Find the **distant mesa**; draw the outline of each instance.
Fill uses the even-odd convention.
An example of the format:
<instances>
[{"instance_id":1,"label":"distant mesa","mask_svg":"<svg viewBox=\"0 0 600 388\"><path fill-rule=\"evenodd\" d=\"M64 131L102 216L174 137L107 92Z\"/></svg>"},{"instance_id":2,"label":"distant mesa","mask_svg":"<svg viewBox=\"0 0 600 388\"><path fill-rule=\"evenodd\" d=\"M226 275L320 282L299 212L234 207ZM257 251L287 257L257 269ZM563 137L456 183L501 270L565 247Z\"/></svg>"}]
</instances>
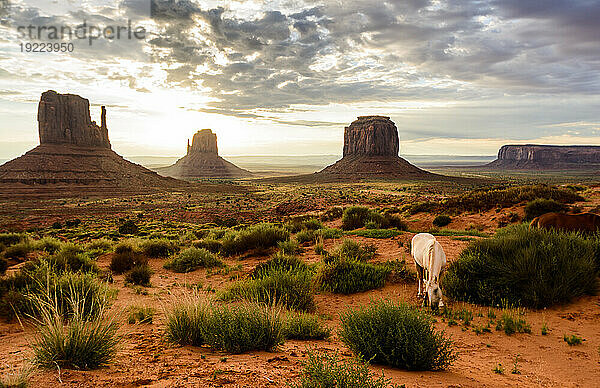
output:
<instances>
[{"instance_id":1,"label":"distant mesa","mask_svg":"<svg viewBox=\"0 0 600 388\"><path fill-rule=\"evenodd\" d=\"M389 117L379 116L361 116L345 129L343 155L342 159L315 174L320 178L336 180L346 180L372 178L388 178L397 179L431 177L436 176L411 164L404 159L398 156L399 148L399 141L398 130Z\"/></svg>"},{"instance_id":2,"label":"distant mesa","mask_svg":"<svg viewBox=\"0 0 600 388\"><path fill-rule=\"evenodd\" d=\"M110 188L142 188L146 191L150 189L184 185L184 183L173 179L163 177L152 171L126 160L111 149L106 122L106 108L101 106L101 126L90 119L89 101L77 95L69 94L60 94L51 90L43 93L38 106L38 116L40 145L21 156L0 166L0 183L43 184L57 184L99 186Z\"/></svg>"},{"instance_id":3,"label":"distant mesa","mask_svg":"<svg viewBox=\"0 0 600 388\"><path fill-rule=\"evenodd\" d=\"M600 146L570 146L538 145L528 144L526 145L505 145L500 148L497 159L485 166L488 167L502 169L542 169L547 170L570 169L596 169L600 168Z\"/></svg>"},{"instance_id":4,"label":"distant mesa","mask_svg":"<svg viewBox=\"0 0 600 388\"><path fill-rule=\"evenodd\" d=\"M218 155L217 136L213 133L211 129L202 129L194 134L191 146L188 139L187 154L171 166L154 169L159 173L163 175L186 180L192 180L202 178L242 178L251 177L252 173L236 166Z\"/></svg>"}]
</instances>

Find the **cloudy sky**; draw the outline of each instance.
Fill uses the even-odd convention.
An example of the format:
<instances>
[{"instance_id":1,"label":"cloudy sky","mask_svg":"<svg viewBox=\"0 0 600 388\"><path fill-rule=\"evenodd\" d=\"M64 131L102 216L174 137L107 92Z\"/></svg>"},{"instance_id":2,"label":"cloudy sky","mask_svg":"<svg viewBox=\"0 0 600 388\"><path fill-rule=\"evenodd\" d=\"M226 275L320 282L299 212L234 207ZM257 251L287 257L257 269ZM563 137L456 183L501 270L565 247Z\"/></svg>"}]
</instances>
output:
<instances>
[{"instance_id":1,"label":"cloudy sky","mask_svg":"<svg viewBox=\"0 0 600 388\"><path fill-rule=\"evenodd\" d=\"M92 102L92 118L99 121L99 105L107 105L109 134L115 150L124 155L182 155L187 138L200 128L212 128L218 135L220 152L225 155L341 154L343 128L360 115L377 114L390 116L399 129L402 154L492 155L505 143L600 144L600 1L518 0L417 0L399 1L345 0L157 1L151 10L149 0L111 0L89 1L49 0L0 0L0 158L16 157L37 144L37 101L45 89L82 95ZM20 27L76 27L84 23L102 28L121 26L144 27L145 39L95 39L51 40L42 35L42 42L73 42L73 53L22 53L20 44L41 42L18 32Z\"/></svg>"}]
</instances>

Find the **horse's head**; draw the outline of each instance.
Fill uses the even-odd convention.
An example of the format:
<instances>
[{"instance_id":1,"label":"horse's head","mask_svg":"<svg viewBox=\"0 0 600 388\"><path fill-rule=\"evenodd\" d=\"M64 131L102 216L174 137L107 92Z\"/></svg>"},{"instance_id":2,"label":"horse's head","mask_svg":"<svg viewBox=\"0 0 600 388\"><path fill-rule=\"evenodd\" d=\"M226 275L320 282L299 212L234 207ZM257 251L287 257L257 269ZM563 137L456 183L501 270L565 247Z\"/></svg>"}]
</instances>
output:
<instances>
[{"instance_id":1,"label":"horse's head","mask_svg":"<svg viewBox=\"0 0 600 388\"><path fill-rule=\"evenodd\" d=\"M427 301L431 309L436 309L440 308L444 306L442 299L442 291L437 282L431 282L426 285Z\"/></svg>"}]
</instances>

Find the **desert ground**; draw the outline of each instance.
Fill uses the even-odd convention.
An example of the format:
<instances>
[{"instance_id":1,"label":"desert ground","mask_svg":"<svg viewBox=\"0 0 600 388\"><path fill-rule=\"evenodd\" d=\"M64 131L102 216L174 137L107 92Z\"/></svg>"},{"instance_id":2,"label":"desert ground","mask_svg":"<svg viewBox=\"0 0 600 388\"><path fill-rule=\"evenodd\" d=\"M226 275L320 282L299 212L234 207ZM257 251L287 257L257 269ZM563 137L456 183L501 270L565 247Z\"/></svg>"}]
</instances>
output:
<instances>
[{"instance_id":1,"label":"desert ground","mask_svg":"<svg viewBox=\"0 0 600 388\"><path fill-rule=\"evenodd\" d=\"M454 212L450 223L439 229L431 224L440 211L410 212L410 206L422 202L442 203L446 199L460 196L478 189L505 188L523 180L517 176L510 182L486 178L469 182L378 182L335 184L298 184L245 181L204 181L177 191L115 194L74 189L16 188L0 205L0 232L25 233L33 240L49 237L83 246L98 239L107 239L115 244L131 238L143 240L157 235L174 242L181 251L201 239L202 231L218 228L233 228L264 222L284 224L300 216L319 217L333 207L365 206L378 211L392 208L407 225L407 229L370 237L365 228L344 231L342 236L323 239L321 248L332 252L347 238L362 244L373 244L376 249L374 263L403 259L411 272L416 271L408 248L414 234L428 231L437 236L451 264L471 242L491 236L501 227L522 222L526 201L483 210ZM125 275L113 274L109 287L118 290L109 312L118 315L120 340L115 358L106 366L91 371L69 368L33 368L27 377L32 386L129 386L165 387L176 386L244 387L277 387L297 383L309 351L336 352L346 359L354 355L339 337L340 314L351 308L358 308L381 298L420 306L415 278L389 279L383 287L347 295L315 290L316 314L331 331L331 336L323 340L287 340L273 351L252 351L236 354L213 350L207 346L181 346L167 341L165 333L169 309L183 299L195 297L211 300L234 282L247 278L255 267L277 252L277 247L221 257L226 266L220 269L200 268L187 273L177 273L162 266L169 258L148 258L153 273L149 286L135 286L125 281ZM409 387L494 387L498 386L597 387L600 380L600 297L595 294L574 298L571 302L540 309L522 308L515 309L529 326L531 332L508 334L494 326L504 312L501 306L488 307L445 298L447 313L434 315L436 331L444 332L452 339L458 358L444 371L411 371L375 364L368 366L375 375L384 374L392 383ZM0 376L16 373L32 363L36 328L29 318L0 319ZM588 181L575 187L584 200L568 204L579 211L596 211L600 205L600 187ZM131 306L152 307L156 313L150 323L128 323L128 313ZM29 260L43 257L48 254L34 249L23 257L7 259L9 267L4 277L15 273ZM301 242L300 259L309 264L319 264L323 258L315 250L315 242ZM109 273L114 252L112 247L95 258L100 274ZM131 219L140 229L136 234L119 233L119 224ZM323 228L342 228L341 215L322 221ZM564 341L564 335L575 335L584 341L572 347ZM556 179L564 185L568 179L563 176ZM292 240L300 232L291 232Z\"/></svg>"}]
</instances>

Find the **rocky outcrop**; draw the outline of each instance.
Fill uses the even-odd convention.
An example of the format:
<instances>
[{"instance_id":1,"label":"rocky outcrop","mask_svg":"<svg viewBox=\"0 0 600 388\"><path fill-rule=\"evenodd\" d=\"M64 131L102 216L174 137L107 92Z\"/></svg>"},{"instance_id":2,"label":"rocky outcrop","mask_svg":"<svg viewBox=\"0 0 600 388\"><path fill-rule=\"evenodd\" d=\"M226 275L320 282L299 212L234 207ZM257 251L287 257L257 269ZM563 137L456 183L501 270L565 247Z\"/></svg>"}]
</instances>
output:
<instances>
[{"instance_id":1,"label":"rocky outcrop","mask_svg":"<svg viewBox=\"0 0 600 388\"><path fill-rule=\"evenodd\" d=\"M399 150L399 141L398 132L396 127L389 117L379 116L361 116L349 126L345 128L344 135L344 140L343 157L359 155L374 156L398 156Z\"/></svg>"},{"instance_id":2,"label":"rocky outcrop","mask_svg":"<svg viewBox=\"0 0 600 388\"><path fill-rule=\"evenodd\" d=\"M36 185L40 184L79 185L107 188L114 193L118 190L149 191L160 188L185 186L184 182L162 177L155 172L126 160L111 149L106 122L106 108L101 108L101 126L90 120L89 101L79 96L70 94L59 94L53 91L43 93L39 104L38 111L40 145L27 153L0 166L0 184L15 184Z\"/></svg>"},{"instance_id":3,"label":"rocky outcrop","mask_svg":"<svg viewBox=\"0 0 600 388\"><path fill-rule=\"evenodd\" d=\"M106 110L103 105L101 111L101 127L91 120L88 100L77 95L69 94L60 94L51 90L43 93L38 106L38 120L40 144L68 144L86 147L111 148L108 136L108 130L106 126Z\"/></svg>"},{"instance_id":4,"label":"rocky outcrop","mask_svg":"<svg viewBox=\"0 0 600 388\"><path fill-rule=\"evenodd\" d=\"M191 146L188 139L187 155L180 159L174 164L170 166L156 169L157 172L163 175L181 179L192 180L203 178L240 178L251 177L252 175L249 171L242 169L229 162L218 155L217 136L209 129L204 129L194 133Z\"/></svg>"},{"instance_id":5,"label":"rocky outcrop","mask_svg":"<svg viewBox=\"0 0 600 388\"><path fill-rule=\"evenodd\" d=\"M435 175L418 168L398 156L399 148L399 141L398 130L389 117L379 116L361 116L349 126L345 128L344 139L343 158L332 165L315 174L318 180L330 181L364 179L372 178L395 179L426 177Z\"/></svg>"},{"instance_id":6,"label":"rocky outcrop","mask_svg":"<svg viewBox=\"0 0 600 388\"><path fill-rule=\"evenodd\" d=\"M600 146L569 146L535 145L530 144L526 145L506 145L501 147L498 153L498 158L494 161L487 165L487 167L509 169L596 169L600 167Z\"/></svg>"}]
</instances>

